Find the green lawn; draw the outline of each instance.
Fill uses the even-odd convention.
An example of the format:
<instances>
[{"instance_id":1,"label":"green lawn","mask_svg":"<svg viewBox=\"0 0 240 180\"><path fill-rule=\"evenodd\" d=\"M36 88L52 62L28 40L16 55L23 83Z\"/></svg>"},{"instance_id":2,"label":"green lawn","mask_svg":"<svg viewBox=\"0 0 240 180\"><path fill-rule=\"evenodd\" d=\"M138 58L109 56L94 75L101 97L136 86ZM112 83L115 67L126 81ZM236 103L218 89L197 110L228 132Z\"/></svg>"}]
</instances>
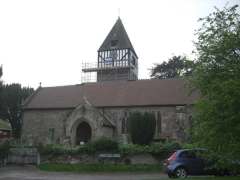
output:
<instances>
[{"instance_id":1,"label":"green lawn","mask_svg":"<svg viewBox=\"0 0 240 180\"><path fill-rule=\"evenodd\" d=\"M162 166L160 165L128 165L116 164L118 165L112 164L42 164L38 166L40 170L47 171L66 172L76 172L80 173L89 172L162 172Z\"/></svg>"},{"instance_id":2,"label":"green lawn","mask_svg":"<svg viewBox=\"0 0 240 180\"><path fill-rule=\"evenodd\" d=\"M189 180L240 180L240 177L229 177L225 176L227 177L202 177L194 178L196 177L192 178L186 178Z\"/></svg>"},{"instance_id":3,"label":"green lawn","mask_svg":"<svg viewBox=\"0 0 240 180\"><path fill-rule=\"evenodd\" d=\"M45 171L66 172L85 173L106 172L144 172L148 173L153 172L162 172L162 168L161 165L126 165L116 164L118 165L110 164L49 164L45 163L47 164L42 164L38 166L39 169ZM218 177L210 176L208 177L189 177L185 179L188 180L240 180L240 176L236 177L227 177L229 176L223 177ZM169 178L159 178L159 180L172 180Z\"/></svg>"},{"instance_id":4,"label":"green lawn","mask_svg":"<svg viewBox=\"0 0 240 180\"><path fill-rule=\"evenodd\" d=\"M236 177L231 177L227 176L223 177L216 177L212 176L210 177L188 177L184 179L187 180L240 180L240 176ZM158 180L177 180L175 179L165 178L163 179L162 178ZM151 180L150 178L149 180Z\"/></svg>"}]
</instances>

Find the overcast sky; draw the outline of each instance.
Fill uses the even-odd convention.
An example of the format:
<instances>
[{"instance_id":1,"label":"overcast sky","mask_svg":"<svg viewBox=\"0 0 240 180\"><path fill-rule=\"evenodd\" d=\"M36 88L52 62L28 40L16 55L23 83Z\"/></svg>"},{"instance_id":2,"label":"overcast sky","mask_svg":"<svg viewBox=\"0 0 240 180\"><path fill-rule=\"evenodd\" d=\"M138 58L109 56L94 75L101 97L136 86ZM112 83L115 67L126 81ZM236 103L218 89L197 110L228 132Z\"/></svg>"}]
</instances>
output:
<instances>
[{"instance_id":1,"label":"overcast sky","mask_svg":"<svg viewBox=\"0 0 240 180\"><path fill-rule=\"evenodd\" d=\"M22 0L0 0L0 62L3 66L4 74L2 78L6 84L15 82L20 83L25 86L37 87L41 81L43 86L54 86L76 84L81 83L81 66L82 62L96 62L97 54L98 49L117 19L120 10L120 16L127 31L131 41L139 58L139 79L145 79L149 78L150 73L149 69L156 63L160 63L174 55L185 55L190 56L193 49L194 31L199 25L198 18L207 16L216 7L222 8L228 1L230 5L240 3L240 0L135 0L75 0L30 0L26 1Z\"/></svg>"}]
</instances>

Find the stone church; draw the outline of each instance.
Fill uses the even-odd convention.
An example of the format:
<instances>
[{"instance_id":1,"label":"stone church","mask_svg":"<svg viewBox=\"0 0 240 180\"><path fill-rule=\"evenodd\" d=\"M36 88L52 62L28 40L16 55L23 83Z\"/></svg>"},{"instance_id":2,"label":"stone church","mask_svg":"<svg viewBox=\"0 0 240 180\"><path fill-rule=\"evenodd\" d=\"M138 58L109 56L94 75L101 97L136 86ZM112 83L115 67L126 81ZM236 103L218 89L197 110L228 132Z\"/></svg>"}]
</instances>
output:
<instances>
[{"instance_id":1,"label":"stone church","mask_svg":"<svg viewBox=\"0 0 240 180\"><path fill-rule=\"evenodd\" d=\"M24 105L22 136L24 140L30 140L36 144L41 143L45 144L50 143L56 143L63 144L67 142L73 145L77 145L83 142L87 142L102 137L108 137L123 143L131 142L128 130L127 121L129 114L136 111L154 113L156 118L155 141L166 139L174 139L180 141L184 141L187 137L187 131L191 125L191 119L192 107L198 95L194 93L190 95L185 83L182 79L168 79L160 80L156 79L144 80L138 80L138 57L129 38L120 18L119 17L113 27L100 47L98 51L97 66L84 67L82 71L86 73L94 71L97 75L97 82L91 83L84 83L75 85L52 87L39 87L33 95L27 99Z\"/></svg>"}]
</instances>

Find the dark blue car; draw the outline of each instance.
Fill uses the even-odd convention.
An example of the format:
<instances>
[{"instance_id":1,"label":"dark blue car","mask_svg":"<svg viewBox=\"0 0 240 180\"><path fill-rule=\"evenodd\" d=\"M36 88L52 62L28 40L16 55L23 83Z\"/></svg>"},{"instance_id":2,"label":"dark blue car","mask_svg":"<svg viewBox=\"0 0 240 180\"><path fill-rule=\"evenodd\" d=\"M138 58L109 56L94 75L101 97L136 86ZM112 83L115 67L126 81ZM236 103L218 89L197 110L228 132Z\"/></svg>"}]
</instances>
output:
<instances>
[{"instance_id":1,"label":"dark blue car","mask_svg":"<svg viewBox=\"0 0 240 180\"><path fill-rule=\"evenodd\" d=\"M171 155L164 163L165 170L169 177L181 177L183 178L188 176L186 175L201 175L209 173L207 172L206 171L206 162L199 154L205 153L207 151L203 149L184 149L182 150L178 150Z\"/></svg>"}]
</instances>

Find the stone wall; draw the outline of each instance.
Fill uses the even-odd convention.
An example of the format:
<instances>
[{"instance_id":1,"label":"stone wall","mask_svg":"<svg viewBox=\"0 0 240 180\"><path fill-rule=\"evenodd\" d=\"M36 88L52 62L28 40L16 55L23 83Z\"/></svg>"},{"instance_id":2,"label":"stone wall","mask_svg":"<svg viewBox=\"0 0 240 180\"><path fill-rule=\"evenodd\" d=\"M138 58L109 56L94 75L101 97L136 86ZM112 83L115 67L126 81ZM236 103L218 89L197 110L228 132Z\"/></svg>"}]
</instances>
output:
<instances>
[{"instance_id":1,"label":"stone wall","mask_svg":"<svg viewBox=\"0 0 240 180\"><path fill-rule=\"evenodd\" d=\"M71 111L72 110L26 110L28 111L24 111L23 123L22 132L22 140L27 141L26 143L30 145L33 144L38 145L38 143L48 144L49 143L60 143L65 135L65 127L64 129L65 120L68 116Z\"/></svg>"},{"instance_id":2,"label":"stone wall","mask_svg":"<svg viewBox=\"0 0 240 180\"><path fill-rule=\"evenodd\" d=\"M109 115L114 123L116 124L116 132L117 136L121 139L123 133L123 135L127 134L123 132L122 121L128 117L131 112L136 112L134 111L143 112L147 112L154 113L157 121L161 124L157 128L156 126L155 140L166 139L174 139L179 141L183 141L187 138L188 130L189 129L191 124L190 120L192 115L192 106L188 105L190 106L161 106L155 107L157 106L147 107L137 107L115 108L100 108Z\"/></svg>"},{"instance_id":3,"label":"stone wall","mask_svg":"<svg viewBox=\"0 0 240 180\"><path fill-rule=\"evenodd\" d=\"M39 165L40 163L40 156L36 148L11 148L8 155L7 162L9 164L32 164Z\"/></svg>"},{"instance_id":4,"label":"stone wall","mask_svg":"<svg viewBox=\"0 0 240 180\"><path fill-rule=\"evenodd\" d=\"M191 125L190 119L192 112L192 106L169 106L135 107L101 108L80 105L74 110L28 110L24 112L23 129L23 137L30 145L34 143L36 144L41 143L45 144L54 143L64 143L64 138L68 137L73 145L74 143L76 126L81 122L86 121L92 127L92 140L96 139L102 136L110 137L124 143L128 143L130 140L127 129L124 125L123 121L127 121L127 118L131 112L139 111L140 112L151 112L155 114L157 122L155 137L154 137L156 141L163 139L174 139L178 141L185 141L188 137L187 132ZM104 116L108 117L115 127L104 127Z\"/></svg>"}]
</instances>

